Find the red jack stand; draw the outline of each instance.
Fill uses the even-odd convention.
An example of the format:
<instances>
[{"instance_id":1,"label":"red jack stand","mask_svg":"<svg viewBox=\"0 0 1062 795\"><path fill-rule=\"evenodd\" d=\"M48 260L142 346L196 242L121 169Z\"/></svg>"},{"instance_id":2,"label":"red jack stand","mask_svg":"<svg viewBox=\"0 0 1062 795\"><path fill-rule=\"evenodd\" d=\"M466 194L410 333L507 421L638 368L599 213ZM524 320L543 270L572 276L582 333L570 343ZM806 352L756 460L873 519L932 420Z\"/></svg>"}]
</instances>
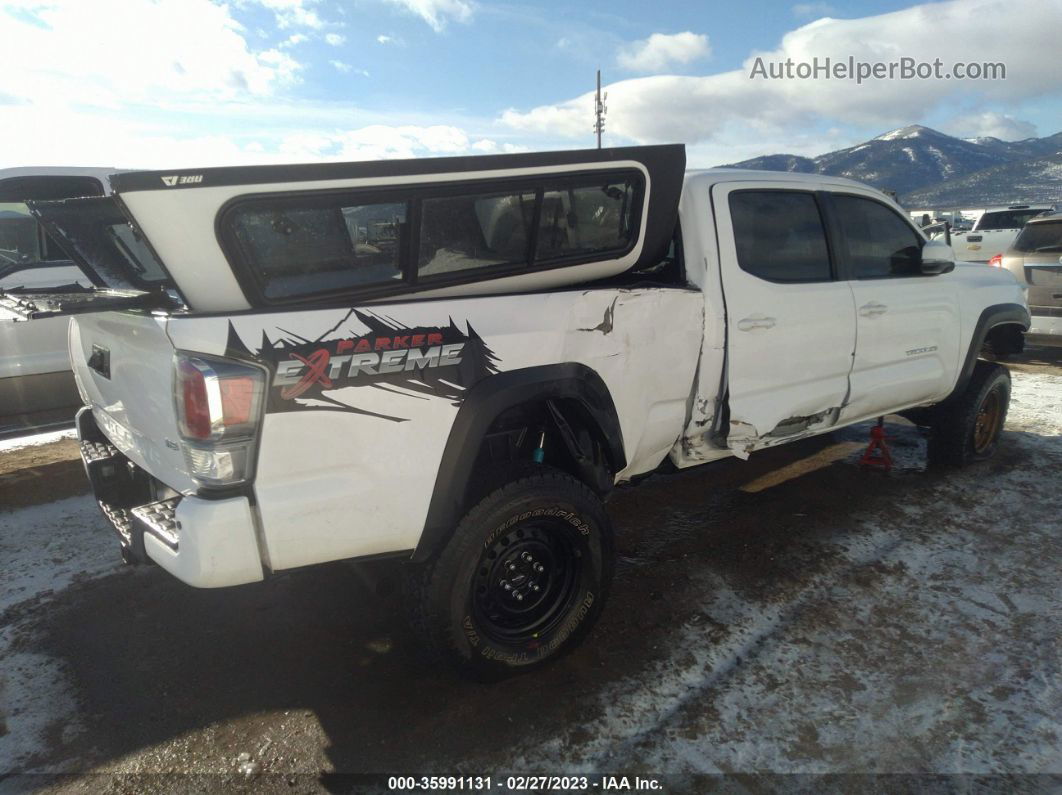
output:
<instances>
[{"instance_id":1,"label":"red jack stand","mask_svg":"<svg viewBox=\"0 0 1062 795\"><path fill-rule=\"evenodd\" d=\"M871 440L865 452L860 461L861 466L881 469L882 471L889 472L892 467L892 459L886 443L886 436L883 425L883 417L879 417L877 424L871 430Z\"/></svg>"}]
</instances>

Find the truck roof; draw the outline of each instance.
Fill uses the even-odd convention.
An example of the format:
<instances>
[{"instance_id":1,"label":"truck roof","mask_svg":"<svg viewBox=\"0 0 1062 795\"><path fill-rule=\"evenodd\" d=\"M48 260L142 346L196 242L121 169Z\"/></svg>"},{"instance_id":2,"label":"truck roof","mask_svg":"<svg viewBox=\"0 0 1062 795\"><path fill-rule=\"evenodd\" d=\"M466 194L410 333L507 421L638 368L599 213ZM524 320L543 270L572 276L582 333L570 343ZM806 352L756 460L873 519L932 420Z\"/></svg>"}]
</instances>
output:
<instances>
[{"instance_id":1,"label":"truck roof","mask_svg":"<svg viewBox=\"0 0 1062 795\"><path fill-rule=\"evenodd\" d=\"M767 180L777 182L791 182L797 184L833 185L840 187L857 187L864 188L873 187L862 182L842 177L813 173L789 172L721 167L702 169L691 169L686 172L687 181L694 178L699 181L703 180L712 184L726 182Z\"/></svg>"},{"instance_id":2,"label":"truck roof","mask_svg":"<svg viewBox=\"0 0 1062 795\"><path fill-rule=\"evenodd\" d=\"M50 176L89 176L98 178L105 182L110 175L120 172L121 170L114 167L76 167L54 166L26 166L0 169L0 180L15 177Z\"/></svg>"}]
</instances>

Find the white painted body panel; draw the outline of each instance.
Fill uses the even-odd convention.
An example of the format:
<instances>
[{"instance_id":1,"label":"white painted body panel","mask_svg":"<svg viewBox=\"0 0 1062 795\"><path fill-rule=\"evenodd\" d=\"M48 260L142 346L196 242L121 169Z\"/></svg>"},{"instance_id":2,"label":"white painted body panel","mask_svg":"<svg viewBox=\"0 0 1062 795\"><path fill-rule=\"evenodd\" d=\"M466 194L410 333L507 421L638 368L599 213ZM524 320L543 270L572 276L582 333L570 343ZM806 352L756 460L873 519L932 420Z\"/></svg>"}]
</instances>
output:
<instances>
[{"instance_id":1,"label":"white painted body panel","mask_svg":"<svg viewBox=\"0 0 1062 795\"><path fill-rule=\"evenodd\" d=\"M422 531L443 451L459 406L443 398L369 386L347 386L324 392L330 398L372 415L333 410L269 412L265 417L254 488L272 568L281 569L322 561L414 548ZM702 302L699 292L679 289L602 289L566 291L537 296L501 296L374 305L372 311L407 326L446 326L452 318L460 328L470 325L494 354L500 371L566 362L583 363L601 376L616 403L628 464L616 477L619 482L655 468L674 446L682 430L702 333ZM173 318L167 327L175 348L224 355L230 321L241 340L256 347L264 332L272 341L287 334L313 339L334 328L325 340L365 334L365 327L343 309L245 315L228 318ZM606 334L595 329L611 311L612 330ZM152 474L167 482L167 475L156 467Z\"/></svg>"},{"instance_id":2,"label":"white painted body panel","mask_svg":"<svg viewBox=\"0 0 1062 795\"><path fill-rule=\"evenodd\" d=\"M0 378L13 378L65 371L71 369L67 341L67 330L70 320L66 317L55 317L29 322L20 320L0 309Z\"/></svg>"}]
</instances>

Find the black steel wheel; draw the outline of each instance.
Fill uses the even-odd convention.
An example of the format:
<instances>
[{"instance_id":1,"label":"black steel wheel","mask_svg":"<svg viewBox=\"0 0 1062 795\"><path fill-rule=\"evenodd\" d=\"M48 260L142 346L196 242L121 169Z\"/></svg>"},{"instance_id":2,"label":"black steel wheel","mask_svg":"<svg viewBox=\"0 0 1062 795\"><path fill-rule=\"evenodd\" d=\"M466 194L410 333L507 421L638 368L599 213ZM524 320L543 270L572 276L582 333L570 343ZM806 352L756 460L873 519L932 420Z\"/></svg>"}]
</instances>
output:
<instances>
[{"instance_id":1,"label":"black steel wheel","mask_svg":"<svg viewBox=\"0 0 1062 795\"><path fill-rule=\"evenodd\" d=\"M514 474L512 478L483 498L460 522L450 541L433 560L410 570L410 606L413 627L431 660L442 660L475 679L493 679L535 668L572 649L589 630L602 610L610 586L614 562L611 526L600 500L589 488L568 474L544 465L533 465Z\"/></svg>"}]
</instances>

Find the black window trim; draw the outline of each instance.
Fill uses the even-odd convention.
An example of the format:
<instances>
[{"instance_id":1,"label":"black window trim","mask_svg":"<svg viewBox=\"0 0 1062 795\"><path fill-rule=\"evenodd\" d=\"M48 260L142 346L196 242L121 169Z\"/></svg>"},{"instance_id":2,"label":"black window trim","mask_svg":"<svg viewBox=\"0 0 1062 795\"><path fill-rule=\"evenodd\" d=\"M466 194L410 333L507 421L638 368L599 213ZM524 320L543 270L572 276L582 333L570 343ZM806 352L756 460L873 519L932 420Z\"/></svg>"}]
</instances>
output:
<instances>
[{"instance_id":1,"label":"black window trim","mask_svg":"<svg viewBox=\"0 0 1062 795\"><path fill-rule=\"evenodd\" d=\"M824 191L813 187L801 188L779 187L750 187L729 190L727 194L727 207L730 218L730 226L735 242L735 256L739 269L748 275L768 283L782 285L811 284L826 284L842 280L838 272L835 232L831 227L831 223L824 206ZM733 216L730 200L734 195L748 192L761 193L794 193L811 195L819 215L827 251L830 275L829 279L789 279L785 280L771 279L749 271L744 268L737 253L737 237L733 222Z\"/></svg>"},{"instance_id":2,"label":"black window trim","mask_svg":"<svg viewBox=\"0 0 1062 795\"><path fill-rule=\"evenodd\" d=\"M553 270L588 263L621 259L629 255L643 243L642 222L647 206L646 174L637 167L580 169L576 171L544 172L515 177L464 179L447 181L248 193L231 198L220 207L215 217L215 236L247 301L254 307L318 304L346 300L369 300ZM368 286L322 290L290 297L270 298L264 294L264 285L235 234L231 219L235 211L248 204L279 204L291 207L290 201L319 201L331 207L338 196L355 204L396 203L404 200L407 205L407 232L400 244L402 280ZM508 193L514 194L535 192L535 202L527 262L486 266L419 278L415 277L423 199L484 193ZM533 258L544 191L576 186L590 179L631 180L636 198L631 210L631 240L626 248L537 261Z\"/></svg>"},{"instance_id":3,"label":"black window trim","mask_svg":"<svg viewBox=\"0 0 1062 795\"><path fill-rule=\"evenodd\" d=\"M877 204L891 212L903 222L914 235L921 250L928 241L921 229L915 225L911 219L886 202L875 197L861 193L844 190L829 190L824 203L832 220L837 236L837 250L841 255L839 259L839 269L844 280L858 282L888 280L907 278L919 278L939 274L926 274L921 272L901 275L891 274L872 276L855 276L851 264L851 255L848 245L847 235L840 221L839 212L833 201L834 197L840 196L861 199Z\"/></svg>"}]
</instances>

